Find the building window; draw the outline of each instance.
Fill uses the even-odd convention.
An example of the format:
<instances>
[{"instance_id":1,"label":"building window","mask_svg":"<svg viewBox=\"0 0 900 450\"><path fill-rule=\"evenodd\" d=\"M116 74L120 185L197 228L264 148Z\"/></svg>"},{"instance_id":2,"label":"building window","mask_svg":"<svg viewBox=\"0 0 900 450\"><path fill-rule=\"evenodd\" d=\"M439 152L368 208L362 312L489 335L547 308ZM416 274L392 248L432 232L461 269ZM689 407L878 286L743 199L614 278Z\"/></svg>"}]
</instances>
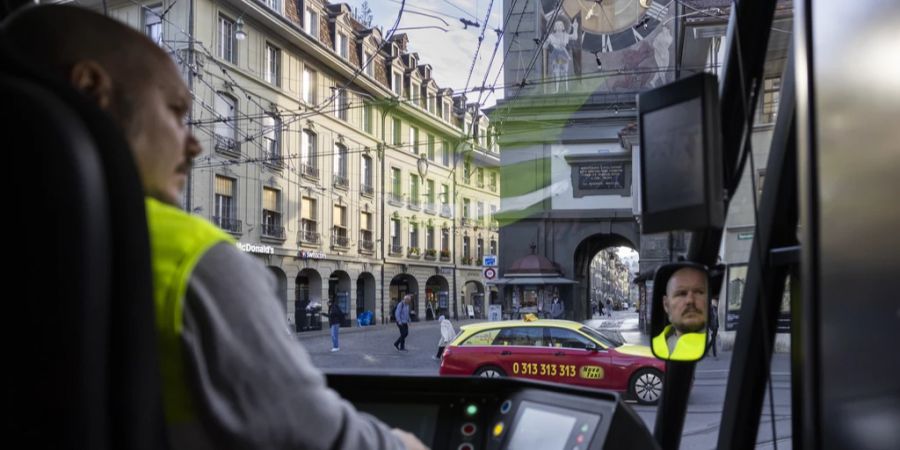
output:
<instances>
[{"instance_id":1,"label":"building window","mask_svg":"<svg viewBox=\"0 0 900 450\"><path fill-rule=\"evenodd\" d=\"M476 169L476 173L477 185L478 187L483 188L484 186L484 169L480 167Z\"/></svg>"},{"instance_id":2,"label":"building window","mask_svg":"<svg viewBox=\"0 0 900 450\"><path fill-rule=\"evenodd\" d=\"M317 200L310 197L302 197L301 202L301 213L300 236L300 241L306 243L319 244L319 236L317 226Z\"/></svg>"},{"instance_id":3,"label":"building window","mask_svg":"<svg viewBox=\"0 0 900 450\"><path fill-rule=\"evenodd\" d=\"M761 106L759 109L759 115L758 122L761 124L769 124L774 123L777 116L778 103L780 98L781 78L777 77L764 79L763 94L761 98Z\"/></svg>"},{"instance_id":4,"label":"building window","mask_svg":"<svg viewBox=\"0 0 900 450\"><path fill-rule=\"evenodd\" d=\"M263 2L266 6L280 14L282 13L281 4L281 0L263 0Z\"/></svg>"},{"instance_id":5,"label":"building window","mask_svg":"<svg viewBox=\"0 0 900 450\"><path fill-rule=\"evenodd\" d=\"M349 102L348 93L346 89L337 89L336 95L335 110L335 115L340 119L346 121L348 120Z\"/></svg>"},{"instance_id":6,"label":"building window","mask_svg":"<svg viewBox=\"0 0 900 450\"><path fill-rule=\"evenodd\" d=\"M311 35L314 39L319 40L319 20L318 15L315 11L310 8L306 8L304 19L304 30Z\"/></svg>"},{"instance_id":7,"label":"building window","mask_svg":"<svg viewBox=\"0 0 900 450\"><path fill-rule=\"evenodd\" d=\"M402 186L401 173L400 169L396 168L391 168L391 177L392 189L391 193L393 200L397 201L401 201L402 197Z\"/></svg>"},{"instance_id":8,"label":"building window","mask_svg":"<svg viewBox=\"0 0 900 450\"><path fill-rule=\"evenodd\" d=\"M429 161L435 161L435 137L429 133L427 136L427 157Z\"/></svg>"},{"instance_id":9,"label":"building window","mask_svg":"<svg viewBox=\"0 0 900 450\"><path fill-rule=\"evenodd\" d=\"M263 118L263 158L267 163L281 165L281 143L282 121L278 117L269 115Z\"/></svg>"},{"instance_id":10,"label":"building window","mask_svg":"<svg viewBox=\"0 0 900 450\"><path fill-rule=\"evenodd\" d=\"M497 241L493 239L490 242L490 249L491 255L496 256L497 254Z\"/></svg>"},{"instance_id":11,"label":"building window","mask_svg":"<svg viewBox=\"0 0 900 450\"><path fill-rule=\"evenodd\" d=\"M418 230L419 228L417 223L410 223L409 228L409 239L408 244L411 249L414 248L418 251L419 241L419 234Z\"/></svg>"},{"instance_id":12,"label":"building window","mask_svg":"<svg viewBox=\"0 0 900 450\"><path fill-rule=\"evenodd\" d=\"M303 130L301 137L301 174L308 176L318 178L317 151L317 135L309 130Z\"/></svg>"},{"instance_id":13,"label":"building window","mask_svg":"<svg viewBox=\"0 0 900 450\"><path fill-rule=\"evenodd\" d=\"M408 94L408 99L412 101L414 104L419 105L420 103L420 87L418 83L411 82L411 88Z\"/></svg>"},{"instance_id":14,"label":"building window","mask_svg":"<svg viewBox=\"0 0 900 450\"><path fill-rule=\"evenodd\" d=\"M426 195L427 203L426 208L432 212L435 208L435 184L434 180L427 180L426 185Z\"/></svg>"},{"instance_id":15,"label":"building window","mask_svg":"<svg viewBox=\"0 0 900 450\"><path fill-rule=\"evenodd\" d=\"M398 146L402 145L401 132L401 120L398 118L392 118L393 126L393 145Z\"/></svg>"},{"instance_id":16,"label":"building window","mask_svg":"<svg viewBox=\"0 0 900 450\"><path fill-rule=\"evenodd\" d=\"M348 248L350 243L348 228L346 207L341 205L334 205L333 210L332 246Z\"/></svg>"},{"instance_id":17,"label":"building window","mask_svg":"<svg viewBox=\"0 0 900 450\"><path fill-rule=\"evenodd\" d=\"M476 263L480 265L483 260L484 252L484 242L483 238L478 238L476 241Z\"/></svg>"},{"instance_id":18,"label":"building window","mask_svg":"<svg viewBox=\"0 0 900 450\"><path fill-rule=\"evenodd\" d=\"M484 217L484 203L479 201L478 203L477 201L477 214L476 218L479 223L483 223Z\"/></svg>"},{"instance_id":19,"label":"building window","mask_svg":"<svg viewBox=\"0 0 900 450\"><path fill-rule=\"evenodd\" d=\"M395 218L396 219L391 219L391 245L390 254L398 254L402 253L402 248L401 225L400 220Z\"/></svg>"},{"instance_id":20,"label":"building window","mask_svg":"<svg viewBox=\"0 0 900 450\"><path fill-rule=\"evenodd\" d=\"M398 96L402 96L402 76L400 72L394 70L392 78L392 92Z\"/></svg>"},{"instance_id":21,"label":"building window","mask_svg":"<svg viewBox=\"0 0 900 450\"><path fill-rule=\"evenodd\" d=\"M228 153L237 153L239 150L236 139L237 138L236 117L237 106L235 100L226 94L220 92L216 94L215 103L215 110L218 117L215 126L215 150Z\"/></svg>"},{"instance_id":22,"label":"building window","mask_svg":"<svg viewBox=\"0 0 900 450\"><path fill-rule=\"evenodd\" d=\"M427 109L432 115L436 114L436 103L435 94L430 92L429 92L426 99L427 105Z\"/></svg>"},{"instance_id":23,"label":"building window","mask_svg":"<svg viewBox=\"0 0 900 450\"><path fill-rule=\"evenodd\" d=\"M374 71L375 63L373 60L373 54L368 52L363 52L363 58L364 72L371 77L374 77Z\"/></svg>"},{"instance_id":24,"label":"building window","mask_svg":"<svg viewBox=\"0 0 900 450\"><path fill-rule=\"evenodd\" d=\"M262 235L265 236L284 239L284 229L281 224L282 216L280 210L280 191L265 187L263 188Z\"/></svg>"},{"instance_id":25,"label":"building window","mask_svg":"<svg viewBox=\"0 0 900 450\"><path fill-rule=\"evenodd\" d=\"M442 184L441 187L440 199L443 208L449 208L449 185L445 184Z\"/></svg>"},{"instance_id":26,"label":"building window","mask_svg":"<svg viewBox=\"0 0 900 450\"><path fill-rule=\"evenodd\" d=\"M370 196L374 195L373 167L372 162L372 158L366 155L363 155L361 161L361 169L360 173L361 177L360 181L361 187L360 191L364 195Z\"/></svg>"},{"instance_id":27,"label":"building window","mask_svg":"<svg viewBox=\"0 0 900 450\"><path fill-rule=\"evenodd\" d=\"M466 220L470 218L470 213L469 213L471 205L471 203L470 199L463 198L463 204L462 217L465 221Z\"/></svg>"},{"instance_id":28,"label":"building window","mask_svg":"<svg viewBox=\"0 0 900 450\"><path fill-rule=\"evenodd\" d=\"M441 248L442 256L445 255L449 256L450 236L450 228L441 228Z\"/></svg>"},{"instance_id":29,"label":"building window","mask_svg":"<svg viewBox=\"0 0 900 450\"><path fill-rule=\"evenodd\" d=\"M463 236L463 247L462 249L464 262L465 260L469 260L471 259L470 248L470 237L468 236Z\"/></svg>"},{"instance_id":30,"label":"building window","mask_svg":"<svg viewBox=\"0 0 900 450\"><path fill-rule=\"evenodd\" d=\"M435 230L433 226L426 226L426 243L425 248L428 250L435 250Z\"/></svg>"},{"instance_id":31,"label":"building window","mask_svg":"<svg viewBox=\"0 0 900 450\"><path fill-rule=\"evenodd\" d=\"M366 102L363 107L362 114L363 130L369 134L373 134L373 107L371 103Z\"/></svg>"},{"instance_id":32,"label":"building window","mask_svg":"<svg viewBox=\"0 0 900 450\"><path fill-rule=\"evenodd\" d=\"M235 203L236 191L236 180L229 178L216 175L215 178L215 190L214 207L212 219L215 224L226 231L237 232L241 232L241 224L236 218L236 207Z\"/></svg>"},{"instance_id":33,"label":"building window","mask_svg":"<svg viewBox=\"0 0 900 450\"><path fill-rule=\"evenodd\" d=\"M267 43L266 45L265 56L266 59L265 64L266 69L265 76L265 81L266 81L276 86L280 86L281 50L271 44Z\"/></svg>"},{"instance_id":34,"label":"building window","mask_svg":"<svg viewBox=\"0 0 900 450\"><path fill-rule=\"evenodd\" d=\"M479 127L477 128L478 136L478 141L481 147L485 148L487 147L486 132L484 128L483 127Z\"/></svg>"},{"instance_id":35,"label":"building window","mask_svg":"<svg viewBox=\"0 0 900 450\"><path fill-rule=\"evenodd\" d=\"M235 64L237 63L237 58L236 39L234 35L235 27L234 21L224 16L219 16L219 57L226 61Z\"/></svg>"},{"instance_id":36,"label":"building window","mask_svg":"<svg viewBox=\"0 0 900 450\"><path fill-rule=\"evenodd\" d=\"M443 100L442 105L442 117L445 122L449 122L450 120L450 106L449 102Z\"/></svg>"},{"instance_id":37,"label":"building window","mask_svg":"<svg viewBox=\"0 0 900 450\"><path fill-rule=\"evenodd\" d=\"M372 225L372 214L368 212L361 212L360 217L360 235L359 250L365 252L374 252L374 243Z\"/></svg>"},{"instance_id":38,"label":"building window","mask_svg":"<svg viewBox=\"0 0 900 450\"><path fill-rule=\"evenodd\" d=\"M409 131L409 140L410 148L413 153L417 155L419 154L419 132L418 128L410 126Z\"/></svg>"},{"instance_id":39,"label":"building window","mask_svg":"<svg viewBox=\"0 0 900 450\"><path fill-rule=\"evenodd\" d=\"M468 161L464 163L463 178L463 182L467 184L471 183L471 165Z\"/></svg>"},{"instance_id":40,"label":"building window","mask_svg":"<svg viewBox=\"0 0 900 450\"><path fill-rule=\"evenodd\" d=\"M342 58L347 59L349 58L349 49L347 36L343 33L337 31L335 41L335 50Z\"/></svg>"},{"instance_id":41,"label":"building window","mask_svg":"<svg viewBox=\"0 0 900 450\"><path fill-rule=\"evenodd\" d=\"M333 154L334 178L334 186L340 188L347 189L349 185L347 161L348 153L346 146L339 144L335 144Z\"/></svg>"},{"instance_id":42,"label":"building window","mask_svg":"<svg viewBox=\"0 0 900 450\"><path fill-rule=\"evenodd\" d=\"M150 6L145 6L143 10L143 14L144 32L152 41L158 45L162 45L162 18L160 17L163 11L162 4L158 4Z\"/></svg>"},{"instance_id":43,"label":"building window","mask_svg":"<svg viewBox=\"0 0 900 450\"><path fill-rule=\"evenodd\" d=\"M442 158L442 163L445 167L450 165L450 143L446 140L442 140L441 152Z\"/></svg>"},{"instance_id":44,"label":"building window","mask_svg":"<svg viewBox=\"0 0 900 450\"><path fill-rule=\"evenodd\" d=\"M416 175L410 173L409 182L409 199L408 203L410 207L417 208L419 207L419 177Z\"/></svg>"},{"instance_id":45,"label":"building window","mask_svg":"<svg viewBox=\"0 0 900 450\"><path fill-rule=\"evenodd\" d=\"M494 192L498 191L497 190L497 185L498 175L496 171L492 171L490 174L490 190Z\"/></svg>"},{"instance_id":46,"label":"building window","mask_svg":"<svg viewBox=\"0 0 900 450\"><path fill-rule=\"evenodd\" d=\"M306 67L303 72L303 80L302 95L305 102L310 105L315 104L317 96L317 91L316 87L317 81L317 72Z\"/></svg>"}]
</instances>

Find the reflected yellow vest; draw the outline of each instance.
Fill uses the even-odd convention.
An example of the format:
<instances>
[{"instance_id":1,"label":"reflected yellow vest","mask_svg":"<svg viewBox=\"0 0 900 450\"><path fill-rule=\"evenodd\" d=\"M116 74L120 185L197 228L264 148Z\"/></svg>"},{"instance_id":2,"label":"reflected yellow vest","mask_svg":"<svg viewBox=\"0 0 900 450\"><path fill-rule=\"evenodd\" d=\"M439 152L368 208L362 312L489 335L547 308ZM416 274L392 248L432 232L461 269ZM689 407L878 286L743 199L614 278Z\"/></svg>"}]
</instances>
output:
<instances>
[{"instance_id":1,"label":"reflected yellow vest","mask_svg":"<svg viewBox=\"0 0 900 450\"><path fill-rule=\"evenodd\" d=\"M152 199L146 198L146 208L151 249L156 323L163 381L163 396L167 423L177 423L191 421L194 417L193 401L188 389L184 366L185 356L181 343L183 304L190 276L196 264L209 248L221 242L235 242L230 236L207 221L190 215L179 209Z\"/></svg>"},{"instance_id":2,"label":"reflected yellow vest","mask_svg":"<svg viewBox=\"0 0 900 450\"><path fill-rule=\"evenodd\" d=\"M678 361L692 361L697 360L704 354L706 343L706 333L684 333L677 341L675 347L671 355L669 353L666 337L670 331L673 325L667 325L664 329L662 333L653 338L652 342L654 354L660 357Z\"/></svg>"}]
</instances>

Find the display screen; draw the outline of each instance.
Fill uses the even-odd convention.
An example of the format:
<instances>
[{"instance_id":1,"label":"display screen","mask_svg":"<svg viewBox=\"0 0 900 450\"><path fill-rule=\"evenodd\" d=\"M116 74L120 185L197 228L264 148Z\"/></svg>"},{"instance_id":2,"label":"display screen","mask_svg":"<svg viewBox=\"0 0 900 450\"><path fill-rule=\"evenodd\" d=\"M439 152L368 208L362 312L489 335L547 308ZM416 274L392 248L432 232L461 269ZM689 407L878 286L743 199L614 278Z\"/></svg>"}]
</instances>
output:
<instances>
[{"instance_id":1,"label":"display screen","mask_svg":"<svg viewBox=\"0 0 900 450\"><path fill-rule=\"evenodd\" d=\"M391 403L365 403L359 402L354 404L358 410L373 415L392 427L400 428L414 434L426 445L433 446L436 429L436 422L440 406L431 404L405 404L401 406Z\"/></svg>"},{"instance_id":2,"label":"display screen","mask_svg":"<svg viewBox=\"0 0 900 450\"><path fill-rule=\"evenodd\" d=\"M657 212L704 204L704 156L702 126L703 120L701 100L699 97L644 114L641 121L643 129L643 154L646 180L644 193L646 212Z\"/></svg>"},{"instance_id":3,"label":"display screen","mask_svg":"<svg viewBox=\"0 0 900 450\"><path fill-rule=\"evenodd\" d=\"M561 450L565 448L574 427L578 419L574 416L552 411L548 408L529 402L522 402L518 418L508 446L509 450L529 450L533 449L552 450Z\"/></svg>"}]
</instances>

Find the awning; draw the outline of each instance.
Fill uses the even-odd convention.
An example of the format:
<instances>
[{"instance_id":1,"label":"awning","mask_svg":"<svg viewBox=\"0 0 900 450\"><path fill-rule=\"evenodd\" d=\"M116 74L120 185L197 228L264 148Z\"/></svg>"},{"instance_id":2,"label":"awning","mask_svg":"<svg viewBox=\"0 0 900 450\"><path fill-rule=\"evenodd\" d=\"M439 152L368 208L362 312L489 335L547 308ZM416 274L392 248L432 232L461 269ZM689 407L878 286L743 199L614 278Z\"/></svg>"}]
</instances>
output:
<instances>
[{"instance_id":1,"label":"awning","mask_svg":"<svg viewBox=\"0 0 900 450\"><path fill-rule=\"evenodd\" d=\"M576 281L560 277L503 277L496 280L490 280L486 282L487 284L504 285L545 285L549 284L553 285L566 284L576 284Z\"/></svg>"}]
</instances>

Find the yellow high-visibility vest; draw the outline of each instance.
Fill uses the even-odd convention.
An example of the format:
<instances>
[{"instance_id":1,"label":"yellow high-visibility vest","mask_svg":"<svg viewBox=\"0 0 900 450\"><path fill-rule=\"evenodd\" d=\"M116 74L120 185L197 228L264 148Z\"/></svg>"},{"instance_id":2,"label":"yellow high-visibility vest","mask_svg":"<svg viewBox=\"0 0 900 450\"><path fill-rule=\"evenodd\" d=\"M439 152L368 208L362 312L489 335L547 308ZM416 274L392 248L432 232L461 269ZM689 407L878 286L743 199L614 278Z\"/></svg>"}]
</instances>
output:
<instances>
[{"instance_id":1,"label":"yellow high-visibility vest","mask_svg":"<svg viewBox=\"0 0 900 450\"><path fill-rule=\"evenodd\" d=\"M672 325L667 325L664 329L662 333L653 338L652 343L654 354L661 358L677 361L693 361L698 360L703 356L706 345L706 333L683 333L678 339L671 355L670 356L666 338L672 329Z\"/></svg>"}]
</instances>

